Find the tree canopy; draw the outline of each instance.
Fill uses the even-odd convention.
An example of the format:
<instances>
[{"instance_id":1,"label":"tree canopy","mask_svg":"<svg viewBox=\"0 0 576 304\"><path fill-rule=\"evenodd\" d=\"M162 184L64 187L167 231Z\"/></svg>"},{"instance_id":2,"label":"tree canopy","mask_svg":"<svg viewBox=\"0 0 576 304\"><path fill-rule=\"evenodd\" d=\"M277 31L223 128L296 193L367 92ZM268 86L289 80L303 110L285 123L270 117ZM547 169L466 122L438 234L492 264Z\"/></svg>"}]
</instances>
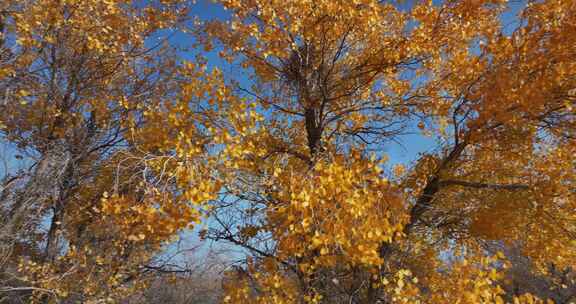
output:
<instances>
[{"instance_id":1,"label":"tree canopy","mask_svg":"<svg viewBox=\"0 0 576 304\"><path fill-rule=\"evenodd\" d=\"M159 276L169 275L178 282L181 271L161 256L185 231L198 233L202 241L240 249L240 258L222 273L220 303L568 303L576 300L576 53L576 2L561 0L510 2L502 0L397 1L353 0L218 0L209 7L223 11L224 17L198 17L199 5L183 0L135 1L106 0L6 0L0 6L0 133L6 152L0 200L0 300L46 303L117 303L152 287ZM416 141L428 142L433 149L407 151L413 160L404 163L388 156L388 150Z\"/></svg>"}]
</instances>

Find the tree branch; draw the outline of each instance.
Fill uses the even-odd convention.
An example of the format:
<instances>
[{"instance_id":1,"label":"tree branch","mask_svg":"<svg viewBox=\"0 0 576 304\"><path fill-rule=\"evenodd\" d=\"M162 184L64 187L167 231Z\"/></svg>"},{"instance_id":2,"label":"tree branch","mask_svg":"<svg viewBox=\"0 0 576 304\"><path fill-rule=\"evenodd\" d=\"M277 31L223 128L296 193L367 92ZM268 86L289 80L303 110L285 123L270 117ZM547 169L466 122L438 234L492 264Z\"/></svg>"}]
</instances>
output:
<instances>
[{"instance_id":1,"label":"tree branch","mask_svg":"<svg viewBox=\"0 0 576 304\"><path fill-rule=\"evenodd\" d=\"M494 184L477 182L473 182L457 180L442 180L438 183L440 187L447 186L458 186L471 188L482 189L510 190L522 190L529 189L529 186L524 184Z\"/></svg>"}]
</instances>

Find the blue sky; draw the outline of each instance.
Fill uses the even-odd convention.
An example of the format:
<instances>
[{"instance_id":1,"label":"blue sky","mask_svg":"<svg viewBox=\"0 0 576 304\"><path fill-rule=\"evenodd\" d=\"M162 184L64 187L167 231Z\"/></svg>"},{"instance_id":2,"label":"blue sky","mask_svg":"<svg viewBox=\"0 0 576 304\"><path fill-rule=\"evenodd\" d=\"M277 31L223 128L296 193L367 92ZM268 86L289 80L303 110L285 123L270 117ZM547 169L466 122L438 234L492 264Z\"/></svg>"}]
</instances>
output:
<instances>
[{"instance_id":1,"label":"blue sky","mask_svg":"<svg viewBox=\"0 0 576 304\"><path fill-rule=\"evenodd\" d=\"M429 137L424 136L415 128L411 134L404 136L402 144L391 143L383 149L389 158L391 163L408 163L418 158L419 153L428 151L436 146L434 139ZM219 48L217 48L210 52L201 54L208 60L207 64L208 68L218 67L228 77L240 82L243 86L248 87L250 83L249 78L250 71L242 70L236 66L232 66L221 59L218 55ZM230 14L221 5L216 4L209 0L199 0L191 11L191 15L197 16L201 21L220 20L230 20ZM172 43L186 48L193 43L193 38L189 35L178 33L171 38ZM191 51L181 52L182 57L188 60L195 60L196 52ZM405 10L412 6L413 1L406 1L401 5Z\"/></svg>"},{"instance_id":2,"label":"blue sky","mask_svg":"<svg viewBox=\"0 0 576 304\"><path fill-rule=\"evenodd\" d=\"M390 160L389 164L403 163L408 165L419 157L420 154L430 151L438 146L435 138L423 136L417 128L413 128L412 133L402 137L402 144L391 143L384 148L384 151L388 156ZM217 19L220 20L225 20L229 19L229 13L220 6L208 0L199 0L192 9L192 13L204 21ZM207 54L203 54L207 59L209 68L219 67L227 76L245 84L249 83L249 71L243 71L245 74L239 73L240 69L232 67L217 56L218 49ZM6 157L6 162L0 164L0 177L7 172L14 172L27 161L16 159L16 151L13 146L3 141L3 150L0 148L0 156ZM519 26L517 15L520 9L525 6L526 1L510 1L510 9L502 15L502 22L505 27L505 34L510 34L513 30ZM189 47L193 41L190 36L182 33L176 33L170 40L174 45L178 45L184 48ZM192 245L198 242L196 234L189 231L181 234L185 242ZM188 60L194 60L196 53L194 50L181 51L181 55ZM405 1L402 7L408 9L414 1ZM171 245L170 249L175 249Z\"/></svg>"},{"instance_id":3,"label":"blue sky","mask_svg":"<svg viewBox=\"0 0 576 304\"><path fill-rule=\"evenodd\" d=\"M419 153L427 151L435 147L436 143L433 139L422 135L416 130L412 134L405 136L402 145L396 144L392 144L384 150L389 155L391 162L397 162L404 163L412 161L417 157ZM191 10L191 15L195 15L204 21L217 19L220 20L229 20L230 14L221 5L217 4L210 0L198 0ZM234 78L242 83L248 83L248 72L243 75L238 73L239 69L233 67L221 60L217 54L218 49L203 55L208 59L208 68L218 67L223 70L224 74ZM520 25L518 19L518 13L526 4L526 0L513 0L509 2L509 10L502 15L502 22L505 34L509 34ZM22 165L22 161L15 159L16 151L13 146L3 141L4 146L0 152L6 159L6 162L0 164L0 174L3 175L7 171L17 170ZM189 47L193 41L190 35L180 33L176 33L171 39L171 43L184 47ZM192 51L186 51L179 53L185 58L189 60L194 60L196 52ZM402 8L407 9L416 1L406 0L401 5ZM435 0L435 4L442 1Z\"/></svg>"},{"instance_id":4,"label":"blue sky","mask_svg":"<svg viewBox=\"0 0 576 304\"><path fill-rule=\"evenodd\" d=\"M403 136L401 144L390 142L383 150L389 158L391 163L398 163L409 164L418 158L421 153L429 152L439 145L435 138L424 136L415 126L408 135ZM219 67L226 76L238 81L245 87L249 87L249 71L230 65L222 60L217 54L220 49L216 49L209 53L202 53L208 61L208 68ZM193 7L190 14L196 16L202 21L217 20L230 20L230 13L220 5L210 0L199 0ZM509 8L502 16L501 20L504 27L504 33L508 35L519 26L518 13L526 4L526 0L512 0L508 2ZM172 39L172 43L186 47L190 45L193 41L189 35L181 34L176 34ZM417 1L411 0L400 1L400 8L406 10L410 9ZM194 60L195 52L184 52L180 55L189 60ZM441 4L442 0L434 0L433 4Z\"/></svg>"},{"instance_id":5,"label":"blue sky","mask_svg":"<svg viewBox=\"0 0 576 304\"><path fill-rule=\"evenodd\" d=\"M401 143L395 143L391 142L382 150L389 158L389 165L401 163L409 166L412 163L423 153L429 152L441 145L437 138L425 136L415 126L410 130L410 134L402 136ZM230 14L219 5L215 4L208 0L199 0L192 12L197 15L201 20L205 21L217 19L220 20L229 20ZM526 1L522 0L520 1L510 1L508 10L501 17L505 35L509 35L520 25L518 19L518 12L526 5ZM225 73L232 73L231 77L242 83L248 83L249 71L242 71L246 74L239 74L237 68L232 68L217 56L218 49L216 49L208 54L203 54L207 57L209 67L218 67ZM191 44L191 38L184 35L176 35L173 40L175 44L184 45ZM181 235L191 242L198 242L197 238L194 233L186 232ZM407 10L416 2L414 1L404 1L401 7ZM195 59L193 53L183 53L184 57L191 60ZM435 5L441 3L441 1L434 1Z\"/></svg>"}]
</instances>

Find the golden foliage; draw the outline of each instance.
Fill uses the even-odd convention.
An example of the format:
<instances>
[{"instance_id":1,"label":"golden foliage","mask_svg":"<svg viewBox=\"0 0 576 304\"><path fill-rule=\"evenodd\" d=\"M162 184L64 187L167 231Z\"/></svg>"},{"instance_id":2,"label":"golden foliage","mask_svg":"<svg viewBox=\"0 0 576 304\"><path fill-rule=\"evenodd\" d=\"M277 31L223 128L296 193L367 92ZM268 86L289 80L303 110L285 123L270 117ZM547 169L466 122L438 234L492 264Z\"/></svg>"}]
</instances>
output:
<instances>
[{"instance_id":1,"label":"golden foliage","mask_svg":"<svg viewBox=\"0 0 576 304\"><path fill-rule=\"evenodd\" d=\"M56 156L55 146L82 147L66 150L75 165L67 169L79 184L60 188L61 198L35 197L41 217L53 211L52 222L67 245L58 252L48 244L43 257L23 256L18 269L28 275L21 280L38 288L37 301L46 301L46 290L61 298L114 302L148 283L143 267L181 232L206 219L212 225L201 236L217 241L226 241L247 251L247 262L225 273L223 303L549 303L553 300L509 290L508 271L512 258L492 248L518 248L539 275L546 276L549 266L573 271L576 264L576 160L576 53L576 2L555 0L530 2L515 16L518 26L510 31L502 14L509 13L513 5L501 0L421 1L413 3L367 0L342 1L326 0L217 0L229 13L229 21L211 20L192 30L205 55L213 50L246 76L223 74L222 67L210 69L201 55L194 61L182 60L168 42L149 46L165 30L178 30L190 4L183 1L153 1L136 4L126 1L7 1L0 5L0 24L5 28L0 47L10 44L9 60L0 61L0 88L5 91L0 119L3 136L21 149L33 151L46 159ZM411 140L404 136L414 130L434 140L438 149L417 155L413 164L396 164L384 154L391 142Z\"/></svg>"}]
</instances>

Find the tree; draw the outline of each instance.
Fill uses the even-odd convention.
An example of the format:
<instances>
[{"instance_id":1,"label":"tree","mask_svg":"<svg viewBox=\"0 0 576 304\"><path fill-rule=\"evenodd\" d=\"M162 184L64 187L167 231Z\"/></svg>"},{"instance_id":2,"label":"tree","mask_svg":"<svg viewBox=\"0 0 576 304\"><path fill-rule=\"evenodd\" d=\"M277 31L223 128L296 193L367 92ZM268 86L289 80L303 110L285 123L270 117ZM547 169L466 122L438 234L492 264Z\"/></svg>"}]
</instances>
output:
<instances>
[{"instance_id":1,"label":"tree","mask_svg":"<svg viewBox=\"0 0 576 304\"><path fill-rule=\"evenodd\" d=\"M167 299L187 301L197 294L162 293L154 289L170 281L161 274L188 274L161 255L178 234L204 221L201 238L241 248L247 257L229 267L222 279L224 303L541 303L571 301L576 261L575 167L576 143L576 81L573 45L576 41L576 5L570 1L552 0L528 3L510 20L514 5L501 0L421 1L413 3L367 0L342 1L324 0L218 0L228 11L229 20L213 19L184 28L193 4L183 1L29 1L9 1L0 5L0 84L2 136L31 166L4 176L0 202L2 259L1 292L40 302L110 302ZM413 140L412 132L437 146L418 155L412 164L398 164L386 157L387 148ZM165 31L192 33L197 58L185 61ZM199 286L184 275L171 277L176 287ZM208 58L215 52L228 62L209 69ZM238 68L241 73L223 74L227 66Z\"/></svg>"},{"instance_id":2,"label":"tree","mask_svg":"<svg viewBox=\"0 0 576 304\"><path fill-rule=\"evenodd\" d=\"M254 72L252 88L238 86L237 91L255 102L250 115L261 115L260 122L248 128L243 125L220 156L229 163L221 172L226 190L213 214L220 226L207 230L206 238L227 241L245 248L251 256L246 265L229 274L226 302L301 303L381 303L449 302L476 303L535 300L532 295L506 295L500 286L507 263L503 254L488 256L486 244L493 242L521 248L522 254L532 259L542 274L550 264L561 269L574 265L574 174L575 136L573 56L561 41L574 40L574 4L557 1L529 3L519 16L519 26L509 35L499 15L508 9L504 1L450 1L437 5L425 1L404 9L398 4L368 1L220 1L232 14L230 22L209 21L200 36L208 47L217 46L224 58ZM381 153L391 141L403 141L403 133L417 127L437 140L438 150L420 155L411 168L389 168Z\"/></svg>"},{"instance_id":3,"label":"tree","mask_svg":"<svg viewBox=\"0 0 576 304\"><path fill-rule=\"evenodd\" d=\"M3 1L0 5L1 26L0 81L2 140L10 143L30 166L20 171L10 173L3 178L0 212L0 242L4 259L0 276L0 297L15 300L20 295L23 301L62 302L117 300L145 285L157 271L171 272L156 265L155 255L178 231L192 224L199 214L191 204L182 204L173 193L162 193L175 184L154 168L162 143L158 137L153 145L148 145L146 136L135 137L136 129L143 130L145 124L150 132L156 123L145 114L151 109L159 113L162 106L177 99L189 69L175 56L177 51L159 30L177 28L187 15L185 1L148 2L140 4L121 1L32 1Z\"/></svg>"}]
</instances>

